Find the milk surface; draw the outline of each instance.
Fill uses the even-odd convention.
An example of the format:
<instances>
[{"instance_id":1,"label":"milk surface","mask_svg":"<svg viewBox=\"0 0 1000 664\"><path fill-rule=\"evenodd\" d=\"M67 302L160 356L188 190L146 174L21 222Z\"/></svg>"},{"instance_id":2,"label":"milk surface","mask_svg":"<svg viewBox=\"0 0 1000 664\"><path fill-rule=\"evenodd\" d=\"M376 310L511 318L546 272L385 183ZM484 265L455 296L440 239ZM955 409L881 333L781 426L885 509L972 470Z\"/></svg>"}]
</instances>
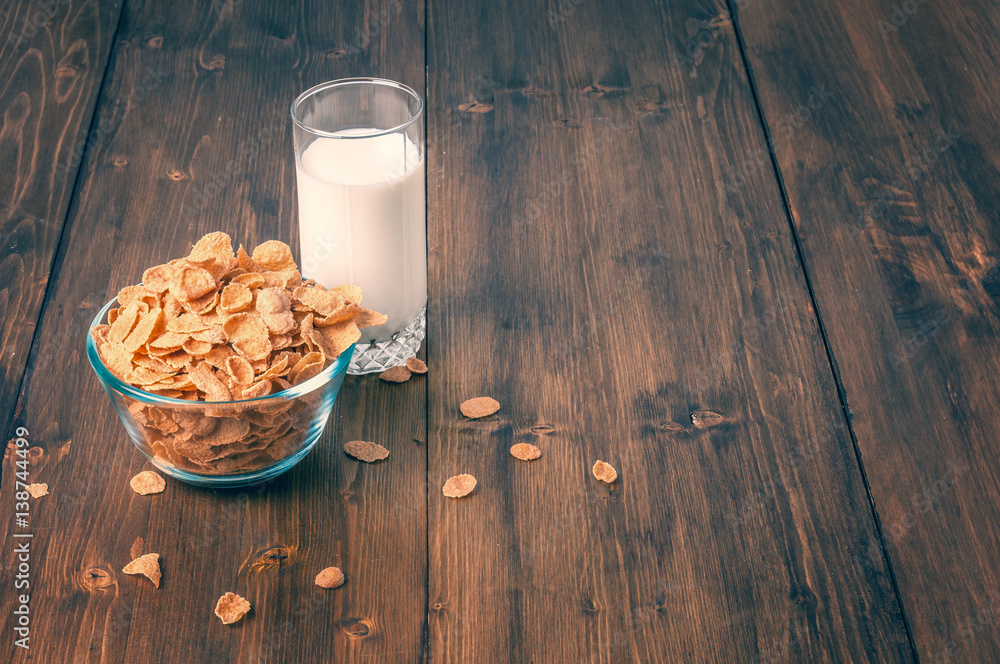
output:
<instances>
[{"instance_id":1,"label":"milk surface","mask_svg":"<svg viewBox=\"0 0 1000 664\"><path fill-rule=\"evenodd\" d=\"M297 166L300 239L302 274L329 288L343 284L358 284L364 291L363 305L388 315L387 325L363 330L362 341L386 341L410 322L425 304L427 295L425 201L425 164L414 143L404 135L398 133L360 138L317 138L305 149ZM347 136L362 136L378 131L374 129L352 129L337 133Z\"/></svg>"}]
</instances>

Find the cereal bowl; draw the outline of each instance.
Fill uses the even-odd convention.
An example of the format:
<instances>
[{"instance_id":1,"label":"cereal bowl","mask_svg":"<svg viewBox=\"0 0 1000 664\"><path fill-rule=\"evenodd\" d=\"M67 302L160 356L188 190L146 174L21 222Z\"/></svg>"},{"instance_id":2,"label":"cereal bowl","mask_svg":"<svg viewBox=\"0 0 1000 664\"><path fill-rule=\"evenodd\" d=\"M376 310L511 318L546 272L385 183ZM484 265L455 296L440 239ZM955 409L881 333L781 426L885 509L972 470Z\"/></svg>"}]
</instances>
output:
<instances>
[{"instance_id":1,"label":"cereal bowl","mask_svg":"<svg viewBox=\"0 0 1000 664\"><path fill-rule=\"evenodd\" d=\"M222 488L258 484L284 473L306 456L319 439L325 427L354 351L353 344L337 356L332 363L312 378L277 392L255 398L231 401L197 401L160 395L142 390L121 380L105 365L92 335L87 335L87 354L91 365L115 407L132 442L156 467L169 476L188 483ZM98 314L90 328L101 325L117 302L112 299Z\"/></svg>"}]
</instances>

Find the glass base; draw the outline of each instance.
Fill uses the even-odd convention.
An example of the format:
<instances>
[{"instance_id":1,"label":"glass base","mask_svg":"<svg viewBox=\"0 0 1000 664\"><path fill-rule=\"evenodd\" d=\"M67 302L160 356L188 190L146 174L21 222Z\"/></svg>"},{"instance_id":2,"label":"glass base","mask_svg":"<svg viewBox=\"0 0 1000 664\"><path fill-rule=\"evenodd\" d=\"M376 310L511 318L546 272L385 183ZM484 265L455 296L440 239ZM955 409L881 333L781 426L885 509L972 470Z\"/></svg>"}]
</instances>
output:
<instances>
[{"instance_id":1,"label":"glass base","mask_svg":"<svg viewBox=\"0 0 1000 664\"><path fill-rule=\"evenodd\" d=\"M360 340L355 349L352 360L347 370L348 374L357 375L380 372L392 367L404 364L407 359L415 356L426 335L426 305L411 322L402 330L394 335L390 341L364 344Z\"/></svg>"}]
</instances>

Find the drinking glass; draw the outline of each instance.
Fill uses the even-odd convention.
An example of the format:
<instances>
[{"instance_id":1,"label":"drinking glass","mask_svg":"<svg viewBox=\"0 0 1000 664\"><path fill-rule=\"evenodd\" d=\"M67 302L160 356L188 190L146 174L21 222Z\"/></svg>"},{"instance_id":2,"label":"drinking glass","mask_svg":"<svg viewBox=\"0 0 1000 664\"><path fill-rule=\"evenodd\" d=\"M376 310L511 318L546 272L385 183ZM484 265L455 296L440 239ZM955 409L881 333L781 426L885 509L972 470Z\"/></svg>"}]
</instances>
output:
<instances>
[{"instance_id":1,"label":"drinking glass","mask_svg":"<svg viewBox=\"0 0 1000 664\"><path fill-rule=\"evenodd\" d=\"M427 288L425 185L426 181L423 103L419 93L395 81L372 78L352 78L323 83L303 92L292 104L302 274L329 288L344 284L358 284L363 290L365 306L388 315L386 325L364 329L347 372L354 374L380 372L415 355L425 337Z\"/></svg>"}]
</instances>

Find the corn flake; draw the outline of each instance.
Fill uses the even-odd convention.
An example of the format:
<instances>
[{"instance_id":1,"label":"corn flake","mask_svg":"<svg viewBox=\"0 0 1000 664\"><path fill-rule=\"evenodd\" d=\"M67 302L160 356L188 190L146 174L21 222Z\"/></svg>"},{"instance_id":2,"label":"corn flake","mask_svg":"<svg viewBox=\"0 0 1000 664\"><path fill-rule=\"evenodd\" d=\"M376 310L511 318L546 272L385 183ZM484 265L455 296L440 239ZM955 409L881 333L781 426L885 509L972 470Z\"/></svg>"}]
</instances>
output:
<instances>
[{"instance_id":1,"label":"corn flake","mask_svg":"<svg viewBox=\"0 0 1000 664\"><path fill-rule=\"evenodd\" d=\"M359 460L370 463L387 458L390 454L388 449L376 443L364 441L351 441L344 444L344 450L346 454Z\"/></svg>"},{"instance_id":2,"label":"corn flake","mask_svg":"<svg viewBox=\"0 0 1000 664\"><path fill-rule=\"evenodd\" d=\"M316 576L315 581L316 585L324 588L331 589L337 588L344 584L345 578L341 569L337 567L329 567L324 569Z\"/></svg>"},{"instance_id":3,"label":"corn flake","mask_svg":"<svg viewBox=\"0 0 1000 664\"><path fill-rule=\"evenodd\" d=\"M142 574L151 580L158 589L161 578L161 572L158 553L148 553L133 560L124 567L122 571L127 574L133 575Z\"/></svg>"},{"instance_id":4,"label":"corn flake","mask_svg":"<svg viewBox=\"0 0 1000 664\"><path fill-rule=\"evenodd\" d=\"M442 490L445 496L451 498L460 498L469 495L475 488L477 484L476 478L469 474L462 474L449 478L446 482Z\"/></svg>"},{"instance_id":5,"label":"corn flake","mask_svg":"<svg viewBox=\"0 0 1000 664\"><path fill-rule=\"evenodd\" d=\"M130 485L133 491L140 495L148 495L162 492L165 488L165 482L162 476L152 471L147 470L139 473L130 479Z\"/></svg>"},{"instance_id":6,"label":"corn flake","mask_svg":"<svg viewBox=\"0 0 1000 664\"><path fill-rule=\"evenodd\" d=\"M406 360L406 366L409 371L416 374L425 374L428 372L428 368L425 362L415 357L411 357Z\"/></svg>"},{"instance_id":7,"label":"corn flake","mask_svg":"<svg viewBox=\"0 0 1000 664\"><path fill-rule=\"evenodd\" d=\"M536 459L541 456L541 451L537 446L527 443L517 443L510 448L511 455L521 460L527 461Z\"/></svg>"},{"instance_id":8,"label":"corn flake","mask_svg":"<svg viewBox=\"0 0 1000 664\"><path fill-rule=\"evenodd\" d=\"M380 379L387 382L400 383L408 381L411 377L411 371L406 366L400 365L388 369L379 374Z\"/></svg>"},{"instance_id":9,"label":"corn flake","mask_svg":"<svg viewBox=\"0 0 1000 664\"><path fill-rule=\"evenodd\" d=\"M461 412L467 417L471 419L477 419L489 416L497 412L500 408L499 402L489 397L479 397L467 400L460 405Z\"/></svg>"},{"instance_id":10,"label":"corn flake","mask_svg":"<svg viewBox=\"0 0 1000 664\"><path fill-rule=\"evenodd\" d=\"M592 471L595 478L599 480L610 484L616 480L618 475L616 469L604 461L599 460L595 462Z\"/></svg>"},{"instance_id":11,"label":"corn flake","mask_svg":"<svg viewBox=\"0 0 1000 664\"><path fill-rule=\"evenodd\" d=\"M220 597L215 608L215 615L225 624L231 624L240 620L251 608L250 603L242 597L232 592L228 592Z\"/></svg>"},{"instance_id":12,"label":"corn flake","mask_svg":"<svg viewBox=\"0 0 1000 664\"><path fill-rule=\"evenodd\" d=\"M384 323L384 316L361 307L361 288L351 285L328 289L311 280L303 281L287 245L272 240L256 247L251 257L241 245L234 255L232 241L225 233L210 233L196 242L187 256L144 270L142 284L124 287L117 294L119 308L110 309L107 324L95 326L90 332L105 366L121 379L149 393L173 399L220 404L197 412L185 411L183 407L127 402L128 410L159 462L197 473L222 474L262 468L299 451L309 434L309 395L286 401L264 401L252 407L225 403L267 397L315 377L361 338L360 328ZM131 484L140 494L163 483L156 473L138 474Z\"/></svg>"}]
</instances>

